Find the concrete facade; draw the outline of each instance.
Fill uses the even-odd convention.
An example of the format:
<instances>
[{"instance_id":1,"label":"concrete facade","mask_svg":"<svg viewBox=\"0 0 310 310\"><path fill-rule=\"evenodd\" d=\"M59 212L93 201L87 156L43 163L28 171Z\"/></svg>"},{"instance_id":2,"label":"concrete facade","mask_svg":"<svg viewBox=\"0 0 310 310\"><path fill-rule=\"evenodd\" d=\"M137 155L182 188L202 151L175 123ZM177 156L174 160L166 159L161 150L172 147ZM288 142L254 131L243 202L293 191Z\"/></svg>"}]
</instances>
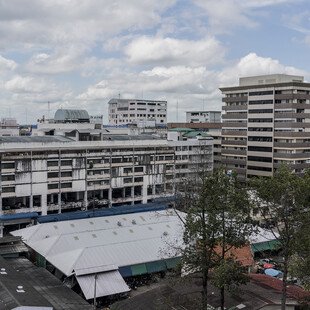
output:
<instances>
[{"instance_id":1,"label":"concrete facade","mask_svg":"<svg viewBox=\"0 0 310 310\"><path fill-rule=\"evenodd\" d=\"M186 122L189 123L216 123L221 122L221 111L189 111L187 112L186 113Z\"/></svg>"},{"instance_id":2,"label":"concrete facade","mask_svg":"<svg viewBox=\"0 0 310 310\"><path fill-rule=\"evenodd\" d=\"M200 164L205 162L209 170L213 169L213 138L180 140L166 140L147 137L138 139L134 137L125 136L110 136L111 140L99 141L73 141L64 137L48 137L20 137L16 140L0 139L0 160L1 164L0 193L0 214L10 214L35 211L42 215L70 210L78 210L90 208L96 203L104 207L123 204L145 203L155 198L174 195L175 184L183 178L195 174Z\"/></svg>"},{"instance_id":3,"label":"concrete facade","mask_svg":"<svg viewBox=\"0 0 310 310\"><path fill-rule=\"evenodd\" d=\"M224 103L222 118L223 122L222 133L222 161L227 169L235 170L242 179L258 176L272 176L275 170L284 162L290 165L295 172L299 173L310 167L310 83L303 82L303 77L280 74L241 78L238 86L221 88Z\"/></svg>"},{"instance_id":4,"label":"concrete facade","mask_svg":"<svg viewBox=\"0 0 310 310\"><path fill-rule=\"evenodd\" d=\"M124 99L117 99L113 98L108 102L109 106L109 125L118 125L135 124L139 126L146 127L150 126L151 127L158 124L161 125L165 125L167 122L167 101L152 100Z\"/></svg>"}]
</instances>

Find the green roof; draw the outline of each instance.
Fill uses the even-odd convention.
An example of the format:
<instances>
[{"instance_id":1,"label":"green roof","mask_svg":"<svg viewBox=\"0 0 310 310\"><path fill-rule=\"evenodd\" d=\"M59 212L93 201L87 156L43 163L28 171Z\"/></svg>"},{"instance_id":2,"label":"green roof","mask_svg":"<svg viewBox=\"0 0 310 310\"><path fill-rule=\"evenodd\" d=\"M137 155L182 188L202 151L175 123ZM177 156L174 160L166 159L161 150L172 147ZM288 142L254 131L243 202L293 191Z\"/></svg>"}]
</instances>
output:
<instances>
[{"instance_id":1,"label":"green roof","mask_svg":"<svg viewBox=\"0 0 310 310\"><path fill-rule=\"evenodd\" d=\"M195 131L195 129L185 128L172 128L174 129L170 129L169 131L176 132L188 132Z\"/></svg>"},{"instance_id":2,"label":"green roof","mask_svg":"<svg viewBox=\"0 0 310 310\"><path fill-rule=\"evenodd\" d=\"M206 137L211 137L208 133L199 131L192 131L184 133L184 135L183 136L188 138L192 138L197 136Z\"/></svg>"}]
</instances>

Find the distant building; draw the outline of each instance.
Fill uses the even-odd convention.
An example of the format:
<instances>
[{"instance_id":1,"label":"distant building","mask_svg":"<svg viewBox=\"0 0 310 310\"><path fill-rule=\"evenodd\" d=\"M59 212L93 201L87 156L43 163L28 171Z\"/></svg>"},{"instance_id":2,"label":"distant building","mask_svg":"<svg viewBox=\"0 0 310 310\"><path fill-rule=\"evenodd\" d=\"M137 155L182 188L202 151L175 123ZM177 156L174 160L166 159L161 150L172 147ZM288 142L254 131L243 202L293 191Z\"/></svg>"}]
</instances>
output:
<instances>
[{"instance_id":1,"label":"distant building","mask_svg":"<svg viewBox=\"0 0 310 310\"><path fill-rule=\"evenodd\" d=\"M113 98L108 102L109 106L109 125L115 125L136 124L137 126L148 127L153 127L156 125L166 125L167 121L167 101L152 100L134 99L117 99Z\"/></svg>"},{"instance_id":2,"label":"distant building","mask_svg":"<svg viewBox=\"0 0 310 310\"><path fill-rule=\"evenodd\" d=\"M86 110L68 109L61 109L57 110L53 119L45 119L44 117L38 121L37 128L32 130L32 136L56 136L58 135L67 137L77 141L95 141L102 140L102 115L90 116Z\"/></svg>"},{"instance_id":3,"label":"distant building","mask_svg":"<svg viewBox=\"0 0 310 310\"><path fill-rule=\"evenodd\" d=\"M196 133L196 135L199 133L203 134L206 133L211 137L213 138L213 150L214 168L221 166L221 135L222 123L218 122L214 123L209 122L205 122L203 123L169 123L167 124L168 130L178 130L183 131L184 134L187 135L187 133L191 134Z\"/></svg>"},{"instance_id":4,"label":"distant building","mask_svg":"<svg viewBox=\"0 0 310 310\"><path fill-rule=\"evenodd\" d=\"M214 123L221 122L221 111L189 111L187 112L186 113L186 122L189 123Z\"/></svg>"},{"instance_id":5,"label":"distant building","mask_svg":"<svg viewBox=\"0 0 310 310\"><path fill-rule=\"evenodd\" d=\"M222 162L228 169L236 171L240 178L244 179L256 176L272 176L275 170L283 163L289 164L295 172L299 173L310 167L310 83L305 83L302 76L297 76L281 74L274 74L270 75L258 76L240 78L238 86L220 88L224 96L222 132Z\"/></svg>"},{"instance_id":6,"label":"distant building","mask_svg":"<svg viewBox=\"0 0 310 310\"><path fill-rule=\"evenodd\" d=\"M0 136L18 136L19 134L19 124L18 124L16 119L14 118L2 118L0 122Z\"/></svg>"}]
</instances>

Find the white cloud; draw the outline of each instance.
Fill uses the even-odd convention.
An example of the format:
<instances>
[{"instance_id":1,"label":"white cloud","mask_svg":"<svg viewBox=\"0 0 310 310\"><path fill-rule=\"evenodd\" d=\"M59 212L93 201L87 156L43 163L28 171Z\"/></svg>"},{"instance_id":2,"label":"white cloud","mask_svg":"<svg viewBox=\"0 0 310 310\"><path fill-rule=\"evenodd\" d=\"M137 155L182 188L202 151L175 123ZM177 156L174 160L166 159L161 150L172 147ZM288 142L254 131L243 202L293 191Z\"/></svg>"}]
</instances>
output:
<instances>
[{"instance_id":1,"label":"white cloud","mask_svg":"<svg viewBox=\"0 0 310 310\"><path fill-rule=\"evenodd\" d=\"M14 61L6 58L0 55L0 74L2 70L3 71L10 70L15 70L17 66L17 63Z\"/></svg>"},{"instance_id":2,"label":"white cloud","mask_svg":"<svg viewBox=\"0 0 310 310\"><path fill-rule=\"evenodd\" d=\"M295 0L194 0L195 4L200 7L204 10L208 17L208 22L214 33L231 32L233 27L240 26L244 27L251 28L258 26L258 24L253 17L257 13L257 9L263 8L276 5L287 3L291 3Z\"/></svg>"},{"instance_id":3,"label":"white cloud","mask_svg":"<svg viewBox=\"0 0 310 310\"><path fill-rule=\"evenodd\" d=\"M116 34L124 30L130 29L144 29L155 25L161 21L160 13L173 4L176 0L132 0L127 2L120 0L73 0L69 1L59 0L48 1L34 0L30 1L10 0L10 1L0 1L0 48L11 48L22 46L23 48L46 47L67 44L77 44L91 45L98 40L103 42L107 35Z\"/></svg>"},{"instance_id":4,"label":"white cloud","mask_svg":"<svg viewBox=\"0 0 310 310\"><path fill-rule=\"evenodd\" d=\"M226 68L221 72L219 74L219 82L223 85L227 86L238 82L239 77L260 75L271 74L278 74L278 73L307 76L309 74L302 70L289 66L280 63L278 60L266 57L261 57L254 53L250 53L240 59L237 63L230 67Z\"/></svg>"},{"instance_id":5,"label":"white cloud","mask_svg":"<svg viewBox=\"0 0 310 310\"><path fill-rule=\"evenodd\" d=\"M28 76L24 77L18 75L13 78L5 83L5 89L13 93L39 93L45 91L50 90L54 88L51 84L47 82L42 79L38 79L33 77Z\"/></svg>"},{"instance_id":6,"label":"white cloud","mask_svg":"<svg viewBox=\"0 0 310 310\"><path fill-rule=\"evenodd\" d=\"M224 48L219 41L212 37L194 41L195 40L183 40L171 38L151 37L143 36L132 41L125 49L125 54L127 55L129 63L138 64L150 64L173 65L189 65L193 66L217 64L223 60L224 54Z\"/></svg>"}]
</instances>

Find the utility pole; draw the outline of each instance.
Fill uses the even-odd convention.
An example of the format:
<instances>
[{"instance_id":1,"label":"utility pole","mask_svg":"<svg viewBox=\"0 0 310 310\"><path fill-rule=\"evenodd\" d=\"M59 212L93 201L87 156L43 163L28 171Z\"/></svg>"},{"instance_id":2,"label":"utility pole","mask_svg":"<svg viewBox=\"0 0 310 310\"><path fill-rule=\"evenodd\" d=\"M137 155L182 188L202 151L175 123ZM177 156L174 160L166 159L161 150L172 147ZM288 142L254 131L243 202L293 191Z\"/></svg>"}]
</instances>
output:
<instances>
[{"instance_id":1,"label":"utility pole","mask_svg":"<svg viewBox=\"0 0 310 310\"><path fill-rule=\"evenodd\" d=\"M96 310L96 287L97 277L97 273L95 273L94 278L94 300L93 309Z\"/></svg>"}]
</instances>

